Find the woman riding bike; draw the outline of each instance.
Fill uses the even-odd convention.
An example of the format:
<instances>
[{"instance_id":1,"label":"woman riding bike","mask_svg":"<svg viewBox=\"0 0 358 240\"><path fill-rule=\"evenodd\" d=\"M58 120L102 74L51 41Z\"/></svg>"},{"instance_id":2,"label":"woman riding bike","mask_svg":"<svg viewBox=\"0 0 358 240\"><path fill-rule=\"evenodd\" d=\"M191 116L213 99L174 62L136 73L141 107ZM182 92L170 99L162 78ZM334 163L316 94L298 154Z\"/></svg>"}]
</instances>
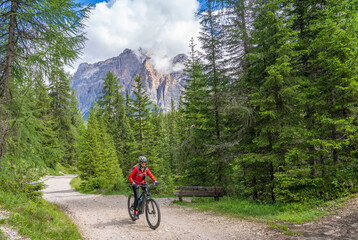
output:
<instances>
[{"instance_id":1,"label":"woman riding bike","mask_svg":"<svg viewBox=\"0 0 358 240\"><path fill-rule=\"evenodd\" d=\"M136 219L138 219L137 208L138 204L139 190L139 186L144 184L146 183L145 178L147 174L154 182L154 185L158 185L158 183L153 175L150 171L148 167L145 166L147 161L146 157L140 155L139 160L139 165L134 166L132 171L129 175L128 179L132 185L133 190L135 199L134 204L134 215Z\"/></svg>"}]
</instances>

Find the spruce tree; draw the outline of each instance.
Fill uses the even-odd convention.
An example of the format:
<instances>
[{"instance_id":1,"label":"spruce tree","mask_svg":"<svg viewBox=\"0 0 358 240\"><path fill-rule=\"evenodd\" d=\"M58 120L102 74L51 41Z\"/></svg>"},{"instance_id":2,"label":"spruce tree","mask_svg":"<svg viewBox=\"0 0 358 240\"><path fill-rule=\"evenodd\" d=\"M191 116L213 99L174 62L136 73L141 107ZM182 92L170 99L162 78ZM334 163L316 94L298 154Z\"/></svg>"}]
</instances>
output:
<instances>
[{"instance_id":1,"label":"spruce tree","mask_svg":"<svg viewBox=\"0 0 358 240\"><path fill-rule=\"evenodd\" d=\"M63 164L74 164L74 154L75 150L74 147L77 133L76 133L74 125L72 124L72 120L73 106L71 110L71 98L70 79L69 75L65 73L63 69L61 69L52 71L49 80L50 80L50 84L49 88L51 100L51 113L53 120L55 124L53 130L57 133L64 155Z\"/></svg>"},{"instance_id":2,"label":"spruce tree","mask_svg":"<svg viewBox=\"0 0 358 240\"><path fill-rule=\"evenodd\" d=\"M119 162L124 172L126 173L130 172L134 164L134 159L133 152L135 149L135 140L133 131L128 117L125 108L124 100L121 93L118 90L115 94L114 105L115 106L114 113L114 124L110 131L114 139L118 157L119 158Z\"/></svg>"},{"instance_id":3,"label":"spruce tree","mask_svg":"<svg viewBox=\"0 0 358 240\"><path fill-rule=\"evenodd\" d=\"M140 74L139 74L134 77L134 85L132 85L133 89L134 99L130 99L129 109L130 117L131 115L132 126L134 133L135 139L137 143L137 147L136 154L139 155L146 155L144 143L148 138L148 132L150 128L149 113L149 106L151 103L147 94L144 89L144 86L142 82Z\"/></svg>"},{"instance_id":4,"label":"spruce tree","mask_svg":"<svg viewBox=\"0 0 358 240\"><path fill-rule=\"evenodd\" d=\"M105 77L103 81L104 81L102 90L101 95L98 100L98 104L103 110L109 114L110 118L113 118L113 114L115 106L114 101L115 103L116 93L120 91L119 80L112 72L107 72Z\"/></svg>"},{"instance_id":5,"label":"spruce tree","mask_svg":"<svg viewBox=\"0 0 358 240\"><path fill-rule=\"evenodd\" d=\"M121 91L120 92L121 87L119 84L119 79L111 72L107 72L106 78L104 80L102 92L100 98L99 96L98 104L101 109L98 114L106 119L107 128L109 132L113 138L115 146L117 156L119 157L118 162L126 173L132 169L133 165L133 158L132 153L134 150L134 139L133 132L131 128L127 114L125 105L123 97Z\"/></svg>"},{"instance_id":6,"label":"spruce tree","mask_svg":"<svg viewBox=\"0 0 358 240\"><path fill-rule=\"evenodd\" d=\"M272 1L261 5L259 14L255 20L255 31L252 33L256 46L251 48L250 66L248 69L248 74L245 85L248 96L250 107L254 110L253 117L254 124L248 129L250 136L241 146L243 153L241 160L240 158L242 168L244 172L244 183L246 188L246 192L256 199L276 201L275 188L275 175L281 165L285 165L285 155L291 148L291 139L296 132L299 122L300 117L299 112L295 111L295 98L298 87L292 71L292 60L295 55L294 49L295 45L295 34L292 30L292 19L287 17L287 13L290 12L290 7L279 1Z\"/></svg>"},{"instance_id":7,"label":"spruce tree","mask_svg":"<svg viewBox=\"0 0 358 240\"><path fill-rule=\"evenodd\" d=\"M114 145L113 139L108 133L106 120L107 118L103 116L98 116L98 111L96 107L92 107L87 124L87 128L84 132L79 146L80 152L78 163L78 168L81 172L80 176L83 181L84 179L83 189L89 191L96 189L113 189L117 185L121 186L123 182L123 174L119 164Z\"/></svg>"},{"instance_id":8,"label":"spruce tree","mask_svg":"<svg viewBox=\"0 0 358 240\"><path fill-rule=\"evenodd\" d=\"M356 123L356 99L355 90L356 80L355 76L357 71L354 54L357 42L357 21L355 17L357 13L355 1L344 1L339 4L332 1L323 2L317 1L310 4L294 3L297 11L302 17L298 18L296 27L300 30L300 41L302 49L308 49L302 54L301 61L302 74L306 80L303 85L304 89L302 100L305 110L305 123L307 131L305 135L305 151L301 151L307 160L306 165L311 167L308 176L312 179L310 184L305 185L306 192L321 198L331 199L350 192L345 184L349 182L355 182L356 176L353 171L355 165ZM309 14L315 12L314 16Z\"/></svg>"},{"instance_id":9,"label":"spruce tree","mask_svg":"<svg viewBox=\"0 0 358 240\"><path fill-rule=\"evenodd\" d=\"M148 161L148 165L151 171L161 184L158 186L156 191L165 192L167 193L172 192L173 188L172 175L172 170L176 166L171 165L169 159L169 151L170 147L167 143L169 142L165 137L164 115L159 110L158 106L155 105L150 117L150 125L151 127L148 134L150 137L146 141L145 145L147 154Z\"/></svg>"},{"instance_id":10,"label":"spruce tree","mask_svg":"<svg viewBox=\"0 0 358 240\"><path fill-rule=\"evenodd\" d=\"M227 167L226 167L230 160L226 158L223 154L226 148L223 137L226 133L224 131L225 114L223 108L227 99L224 94L226 91L229 83L225 73L224 61L223 60L224 55L223 48L223 30L220 24L220 15L216 8L214 1L207 1L205 13L201 14L201 20L202 30L199 39L202 44L203 54L203 60L207 61L204 66L205 76L205 82L208 87L202 97L206 103L201 110L203 116L200 128L202 129L201 136L205 141L205 145L207 148L204 157L208 167L210 170L210 175L209 179L213 180L212 184L216 183L222 185L224 184L224 178Z\"/></svg>"}]
</instances>

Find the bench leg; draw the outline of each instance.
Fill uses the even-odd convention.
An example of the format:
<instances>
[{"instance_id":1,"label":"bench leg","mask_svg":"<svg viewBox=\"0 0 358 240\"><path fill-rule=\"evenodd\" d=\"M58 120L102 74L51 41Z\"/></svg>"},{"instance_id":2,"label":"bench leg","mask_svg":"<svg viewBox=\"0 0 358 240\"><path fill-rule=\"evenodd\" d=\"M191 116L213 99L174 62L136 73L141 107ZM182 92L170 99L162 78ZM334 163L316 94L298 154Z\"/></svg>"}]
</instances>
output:
<instances>
[{"instance_id":1,"label":"bench leg","mask_svg":"<svg viewBox=\"0 0 358 240\"><path fill-rule=\"evenodd\" d=\"M179 191L180 189L179 197L179 201L182 202L182 188L180 185Z\"/></svg>"},{"instance_id":2,"label":"bench leg","mask_svg":"<svg viewBox=\"0 0 358 240\"><path fill-rule=\"evenodd\" d=\"M215 186L215 198L214 196L215 201L219 201L219 195L218 190Z\"/></svg>"}]
</instances>

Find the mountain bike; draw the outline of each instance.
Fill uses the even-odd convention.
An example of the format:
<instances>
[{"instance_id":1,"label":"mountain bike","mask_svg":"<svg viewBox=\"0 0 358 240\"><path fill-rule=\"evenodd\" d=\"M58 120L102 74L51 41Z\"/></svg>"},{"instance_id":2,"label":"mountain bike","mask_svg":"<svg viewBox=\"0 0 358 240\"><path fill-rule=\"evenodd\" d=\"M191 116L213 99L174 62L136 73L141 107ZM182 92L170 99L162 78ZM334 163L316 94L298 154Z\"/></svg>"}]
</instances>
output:
<instances>
[{"instance_id":1,"label":"mountain bike","mask_svg":"<svg viewBox=\"0 0 358 240\"><path fill-rule=\"evenodd\" d=\"M154 184L146 185L148 184L142 184L144 185L139 185L139 186L142 190L141 194L138 199L137 212L138 216L144 213L144 209L145 211L146 219L150 228L155 230L158 226L159 228L161 218L159 206L155 200L151 196L150 191L150 187L154 186ZM133 193L131 193L128 198L128 207L129 215L133 221L134 221L138 220L134 217L134 204L135 198Z\"/></svg>"}]
</instances>

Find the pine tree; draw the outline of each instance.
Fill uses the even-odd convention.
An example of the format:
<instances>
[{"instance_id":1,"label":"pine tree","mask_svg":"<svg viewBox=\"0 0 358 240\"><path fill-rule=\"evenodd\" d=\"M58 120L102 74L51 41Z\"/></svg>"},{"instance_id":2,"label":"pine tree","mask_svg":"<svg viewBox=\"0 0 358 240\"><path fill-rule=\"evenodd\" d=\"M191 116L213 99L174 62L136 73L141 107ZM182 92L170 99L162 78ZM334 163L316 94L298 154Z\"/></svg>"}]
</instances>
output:
<instances>
[{"instance_id":1,"label":"pine tree","mask_svg":"<svg viewBox=\"0 0 358 240\"><path fill-rule=\"evenodd\" d=\"M101 108L98 114L106 119L107 127L109 132L113 138L115 145L116 153L118 157L118 161L126 173L132 169L133 165L133 158L132 153L134 150L134 136L129 122L123 97L120 90L119 80L112 72L108 72L104 80L103 89L100 97L99 98L98 104Z\"/></svg>"},{"instance_id":2,"label":"pine tree","mask_svg":"<svg viewBox=\"0 0 358 240\"><path fill-rule=\"evenodd\" d=\"M250 41L251 41L250 37L251 33L250 28L253 24L252 22L255 18L253 9L254 9L253 5L255 4L250 1L238 0L225 0L225 10L222 16L227 20L223 23L223 28L225 32L225 39L224 44L228 55L230 56L227 60L228 70L232 79L235 79L235 81L240 81L247 73L247 68L249 67L248 56L251 46Z\"/></svg>"},{"instance_id":3,"label":"pine tree","mask_svg":"<svg viewBox=\"0 0 358 240\"><path fill-rule=\"evenodd\" d=\"M113 189L115 185L121 185L124 181L122 171L119 165L112 137L108 134L106 118L102 116L98 117L98 109L92 107L88 121L87 126L79 146L80 150L80 154L78 162L78 168L81 172L80 176L83 181L84 179L84 190L90 191L96 189Z\"/></svg>"},{"instance_id":4,"label":"pine tree","mask_svg":"<svg viewBox=\"0 0 358 240\"><path fill-rule=\"evenodd\" d=\"M168 140L165 138L164 125L164 117L163 113L159 111L158 105L155 105L150 117L150 125L151 127L148 133L149 137L146 141L145 148L146 155L148 159L148 165L151 171L157 179L161 184L157 187L156 191L164 192L169 193L173 191L172 173L172 166L169 160L169 153L168 149L171 147L167 144Z\"/></svg>"},{"instance_id":5,"label":"pine tree","mask_svg":"<svg viewBox=\"0 0 358 240\"><path fill-rule=\"evenodd\" d=\"M261 5L260 11L255 21L255 30L252 35L256 45L252 50L246 85L247 91L249 93L249 103L254 111L254 125L248 129L250 136L241 146L243 153L241 160L241 165L245 174L244 181L246 192L256 199L276 201L276 196L274 192L275 188L275 175L280 166L284 165L285 159L285 154L292 148L290 139L297 131L296 127L299 126L299 121L300 117L299 112L292 111L295 107L296 102L295 99L298 87L292 71L292 60L295 55L295 51L291 50L295 48L295 34L291 29L292 23L292 19L287 17L290 7L279 1L273 1Z\"/></svg>"},{"instance_id":6,"label":"pine tree","mask_svg":"<svg viewBox=\"0 0 358 240\"><path fill-rule=\"evenodd\" d=\"M0 82L0 136L0 158L5 154L4 150L7 136L10 130L9 121L17 116L12 110L9 105L14 96L10 91L10 85L16 81L31 80L31 78L24 78L25 74L30 74L34 72L47 73L64 65L69 64L75 60L79 53L80 48L84 45L85 38L82 32L83 27L82 20L87 17L88 8L84 8L70 0L62 1L57 0L49 2L43 1L38 1L6 0L1 3L0 15L1 27L0 45L1 53Z\"/></svg>"},{"instance_id":7,"label":"pine tree","mask_svg":"<svg viewBox=\"0 0 358 240\"><path fill-rule=\"evenodd\" d=\"M96 115L95 109L92 105L89 117L87 121L87 129L83 133L81 141L79 145L79 150L80 155L78 157L78 169L81 171L80 178L85 181L90 181L95 174L95 168L94 163L99 160L100 154L99 134L98 123Z\"/></svg>"},{"instance_id":8,"label":"pine tree","mask_svg":"<svg viewBox=\"0 0 358 240\"><path fill-rule=\"evenodd\" d=\"M71 98L70 79L69 75L65 73L63 69L51 71L50 80L50 84L49 88L51 100L51 113L54 123L53 129L57 134L64 154L64 158L62 163L67 164L74 164L74 155L75 151L74 147L77 133L76 134L75 128L72 123L72 115L73 107L71 110Z\"/></svg>"},{"instance_id":9,"label":"pine tree","mask_svg":"<svg viewBox=\"0 0 358 240\"><path fill-rule=\"evenodd\" d=\"M118 157L119 157L119 162L121 166L125 173L130 172L134 164L133 160L136 158L133 156L133 152L135 149L135 140L133 131L128 118L127 113L125 110L125 106L123 98L120 92L118 90L115 95L114 104L115 107L114 112L114 124L111 130L110 130L114 139Z\"/></svg>"},{"instance_id":10,"label":"pine tree","mask_svg":"<svg viewBox=\"0 0 358 240\"><path fill-rule=\"evenodd\" d=\"M208 167L211 171L211 177L208 177L215 183L222 185L224 184L224 178L227 165L230 161L224 157L225 146L223 136L225 135L224 130L225 113L223 110L227 98L223 96L229 83L225 73L223 57L223 30L220 24L220 14L215 10L216 6L214 2L209 0L207 3L205 13L201 14L201 20L202 30L199 39L202 44L203 54L203 58L207 63L204 67L206 84L208 87L202 97L204 97L207 104L200 110L203 115L201 126L202 132L202 138L205 139L207 148L205 152L205 157Z\"/></svg>"},{"instance_id":11,"label":"pine tree","mask_svg":"<svg viewBox=\"0 0 358 240\"><path fill-rule=\"evenodd\" d=\"M304 90L302 101L305 107L305 122L307 130L305 135L306 151L302 151L308 160L305 166L310 166L310 171L307 175L312 179L310 185L306 186L306 191L313 195L328 199L335 198L350 191L345 184L349 182L355 182L356 177L353 171L355 164L356 124L356 99L355 90L356 81L355 76L357 71L354 54L357 42L357 21L354 17L357 13L355 1L343 1L338 4L333 1L318 1L310 4L295 2L297 13L303 16L297 20L297 27L300 31L300 41L302 49L307 49L302 55L301 59L302 63L301 67L302 73L307 81L303 83ZM315 15L311 16L312 11Z\"/></svg>"},{"instance_id":12,"label":"pine tree","mask_svg":"<svg viewBox=\"0 0 358 240\"><path fill-rule=\"evenodd\" d=\"M104 80L103 87L101 94L101 95L98 100L98 104L103 110L109 114L110 118L113 118L113 114L115 105L114 102L117 95L115 94L120 91L119 80L112 72L107 72L106 77Z\"/></svg>"},{"instance_id":13,"label":"pine tree","mask_svg":"<svg viewBox=\"0 0 358 240\"><path fill-rule=\"evenodd\" d=\"M40 145L38 154L40 158L42 158L46 166L53 169L56 169L56 165L63 157L64 153L63 153L60 141L54 127L56 124L53 117L51 113L51 102L52 100L49 94L48 89L45 84L41 76L36 76L34 80L35 81L34 88L34 109L33 113L35 117L42 120L41 128L36 131L42 134L39 140Z\"/></svg>"},{"instance_id":14,"label":"pine tree","mask_svg":"<svg viewBox=\"0 0 358 240\"><path fill-rule=\"evenodd\" d=\"M147 138L148 138L147 133L150 128L149 115L149 106L151 103L148 96L145 91L141 78L140 73L134 77L133 93L135 98L130 100L129 109L130 115L132 119L132 126L134 133L135 138L138 146L136 152L137 156L146 154L144 150L145 146L144 145Z\"/></svg>"},{"instance_id":15,"label":"pine tree","mask_svg":"<svg viewBox=\"0 0 358 240\"><path fill-rule=\"evenodd\" d=\"M177 111L175 107L174 101L175 100L171 99L171 110L168 114L168 120L169 120L168 124L168 128L169 132L168 133L169 138L169 142L170 156L169 156L171 167L172 165L175 170L179 169L178 168L179 163L177 161L177 155L176 157L179 138L178 140L177 118Z\"/></svg>"},{"instance_id":16,"label":"pine tree","mask_svg":"<svg viewBox=\"0 0 358 240\"><path fill-rule=\"evenodd\" d=\"M107 129L108 123L105 122L106 118L102 116L99 122L99 131L101 155L102 156L99 160L95 162L95 175L98 180L99 178L100 187L104 189L113 189L115 185L119 186L123 186L124 181L123 176L122 170L118 162L118 158L116 152L115 147L112 136L109 134Z\"/></svg>"},{"instance_id":17,"label":"pine tree","mask_svg":"<svg viewBox=\"0 0 358 240\"><path fill-rule=\"evenodd\" d=\"M197 121L201 118L200 115L200 110L205 102L202 96L205 95L206 88L204 71L198 55L198 51L195 49L196 45L194 43L194 39L191 39L189 46L191 50L189 54L190 56L185 63L185 71L188 77L185 79L187 84L184 86L184 90L183 94L184 98L185 117L188 121L188 126L198 125Z\"/></svg>"}]
</instances>

